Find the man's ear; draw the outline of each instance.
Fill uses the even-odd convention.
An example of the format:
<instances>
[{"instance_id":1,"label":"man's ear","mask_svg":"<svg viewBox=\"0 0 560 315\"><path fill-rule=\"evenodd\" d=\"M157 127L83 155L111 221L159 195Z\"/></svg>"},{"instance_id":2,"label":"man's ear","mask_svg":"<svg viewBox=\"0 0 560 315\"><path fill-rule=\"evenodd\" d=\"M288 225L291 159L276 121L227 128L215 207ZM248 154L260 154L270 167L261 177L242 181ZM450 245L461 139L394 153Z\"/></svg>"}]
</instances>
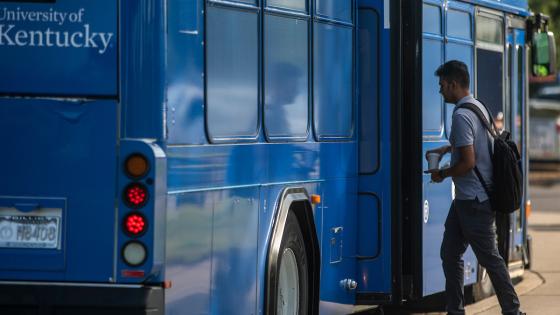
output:
<instances>
[{"instance_id":1,"label":"man's ear","mask_svg":"<svg viewBox=\"0 0 560 315\"><path fill-rule=\"evenodd\" d=\"M448 84L449 84L451 89L454 90L459 86L458 82L454 80L450 80Z\"/></svg>"}]
</instances>

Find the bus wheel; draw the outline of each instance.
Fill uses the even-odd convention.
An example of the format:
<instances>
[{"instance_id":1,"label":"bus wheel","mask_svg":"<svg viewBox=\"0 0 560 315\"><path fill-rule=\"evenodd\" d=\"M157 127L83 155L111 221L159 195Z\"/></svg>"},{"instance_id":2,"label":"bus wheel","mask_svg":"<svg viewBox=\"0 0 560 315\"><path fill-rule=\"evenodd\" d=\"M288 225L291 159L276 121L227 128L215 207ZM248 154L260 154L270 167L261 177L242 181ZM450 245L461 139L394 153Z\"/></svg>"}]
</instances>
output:
<instances>
[{"instance_id":1,"label":"bus wheel","mask_svg":"<svg viewBox=\"0 0 560 315\"><path fill-rule=\"evenodd\" d=\"M282 238L277 266L279 266L277 271L278 277L276 301L276 315L293 314L307 314L309 299L308 265L306 251L303 236L296 217L291 211L288 214Z\"/></svg>"},{"instance_id":2,"label":"bus wheel","mask_svg":"<svg viewBox=\"0 0 560 315\"><path fill-rule=\"evenodd\" d=\"M495 293L488 273L484 267L479 266L479 271L480 279L477 283L473 284L472 291L472 295L475 302L482 300L491 296Z\"/></svg>"}]
</instances>

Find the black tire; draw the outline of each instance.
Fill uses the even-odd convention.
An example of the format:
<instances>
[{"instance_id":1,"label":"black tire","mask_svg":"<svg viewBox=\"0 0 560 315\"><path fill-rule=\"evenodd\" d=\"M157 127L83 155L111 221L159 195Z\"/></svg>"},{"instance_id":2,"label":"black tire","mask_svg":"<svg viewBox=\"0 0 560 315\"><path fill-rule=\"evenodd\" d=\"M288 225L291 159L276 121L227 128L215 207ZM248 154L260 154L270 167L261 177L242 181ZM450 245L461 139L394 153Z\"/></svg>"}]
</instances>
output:
<instances>
[{"instance_id":1,"label":"black tire","mask_svg":"<svg viewBox=\"0 0 560 315\"><path fill-rule=\"evenodd\" d=\"M495 292L490 279L489 275L483 267L479 266L479 275L481 275L481 279L476 283L472 285L472 296L475 302L477 302L487 298L495 294Z\"/></svg>"},{"instance_id":2,"label":"black tire","mask_svg":"<svg viewBox=\"0 0 560 315\"><path fill-rule=\"evenodd\" d=\"M276 274L280 274L280 268L282 261L282 253L284 253L285 249L291 249L295 256L297 264L299 284L299 309L298 314L304 315L308 314L309 304L309 275L307 254L303 236L296 215L289 211L282 236L280 251L278 257ZM279 287L279 280L276 284L276 289L277 295L275 298L277 303L281 303L278 298ZM277 314L277 306L274 311L274 314Z\"/></svg>"},{"instance_id":3,"label":"black tire","mask_svg":"<svg viewBox=\"0 0 560 315\"><path fill-rule=\"evenodd\" d=\"M524 262L524 268L527 270L531 269L531 265L533 256L532 257L533 251L532 253L533 248L532 243L532 239L531 235L527 235L526 238L524 249L524 256L523 254Z\"/></svg>"}]
</instances>

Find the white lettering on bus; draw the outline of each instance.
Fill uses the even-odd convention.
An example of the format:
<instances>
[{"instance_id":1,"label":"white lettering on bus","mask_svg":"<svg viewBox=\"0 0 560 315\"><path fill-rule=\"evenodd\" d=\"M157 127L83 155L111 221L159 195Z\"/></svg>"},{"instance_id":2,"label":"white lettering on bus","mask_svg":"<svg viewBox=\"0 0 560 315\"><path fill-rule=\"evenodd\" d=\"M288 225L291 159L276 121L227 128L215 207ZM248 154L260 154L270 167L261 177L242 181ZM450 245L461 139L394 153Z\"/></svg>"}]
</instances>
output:
<instances>
[{"instance_id":1,"label":"white lettering on bus","mask_svg":"<svg viewBox=\"0 0 560 315\"><path fill-rule=\"evenodd\" d=\"M104 54L108 49L114 34L103 32L92 32L89 24L83 24L83 31L78 31L71 33L67 31L54 31L49 28L45 30L19 30L15 29L16 25L8 25L0 24L0 46L15 46L22 47L26 46L39 47L52 47L65 48L69 47L76 48L96 48L99 54Z\"/></svg>"},{"instance_id":2,"label":"white lettering on bus","mask_svg":"<svg viewBox=\"0 0 560 315\"><path fill-rule=\"evenodd\" d=\"M80 23L83 17L85 9L80 9L79 11L70 13L66 12L62 12L56 11L52 8L47 11L23 11L19 6L14 10L9 10L6 6L0 12L0 21L17 22L38 22L55 23L61 26L67 21L75 23ZM68 19L69 15L73 15L72 19Z\"/></svg>"}]
</instances>

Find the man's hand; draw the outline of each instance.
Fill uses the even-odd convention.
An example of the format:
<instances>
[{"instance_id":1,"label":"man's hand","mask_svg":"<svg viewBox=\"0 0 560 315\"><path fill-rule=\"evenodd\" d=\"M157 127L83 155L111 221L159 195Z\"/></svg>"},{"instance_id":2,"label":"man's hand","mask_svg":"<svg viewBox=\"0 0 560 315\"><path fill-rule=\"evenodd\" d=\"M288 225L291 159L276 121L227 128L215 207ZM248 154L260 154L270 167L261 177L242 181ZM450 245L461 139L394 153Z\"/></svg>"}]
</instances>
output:
<instances>
[{"instance_id":1,"label":"man's hand","mask_svg":"<svg viewBox=\"0 0 560 315\"><path fill-rule=\"evenodd\" d=\"M431 180L436 183L438 183L442 182L445 178L441 176L441 174L440 169L436 169L434 170L430 170L429 172L431 175Z\"/></svg>"},{"instance_id":2,"label":"man's hand","mask_svg":"<svg viewBox=\"0 0 560 315\"><path fill-rule=\"evenodd\" d=\"M446 145L435 149L429 150L426 152L425 157L427 161L428 159L428 154L431 153L438 153L440 156L440 160L446 153L450 152L451 148L449 145Z\"/></svg>"}]
</instances>

